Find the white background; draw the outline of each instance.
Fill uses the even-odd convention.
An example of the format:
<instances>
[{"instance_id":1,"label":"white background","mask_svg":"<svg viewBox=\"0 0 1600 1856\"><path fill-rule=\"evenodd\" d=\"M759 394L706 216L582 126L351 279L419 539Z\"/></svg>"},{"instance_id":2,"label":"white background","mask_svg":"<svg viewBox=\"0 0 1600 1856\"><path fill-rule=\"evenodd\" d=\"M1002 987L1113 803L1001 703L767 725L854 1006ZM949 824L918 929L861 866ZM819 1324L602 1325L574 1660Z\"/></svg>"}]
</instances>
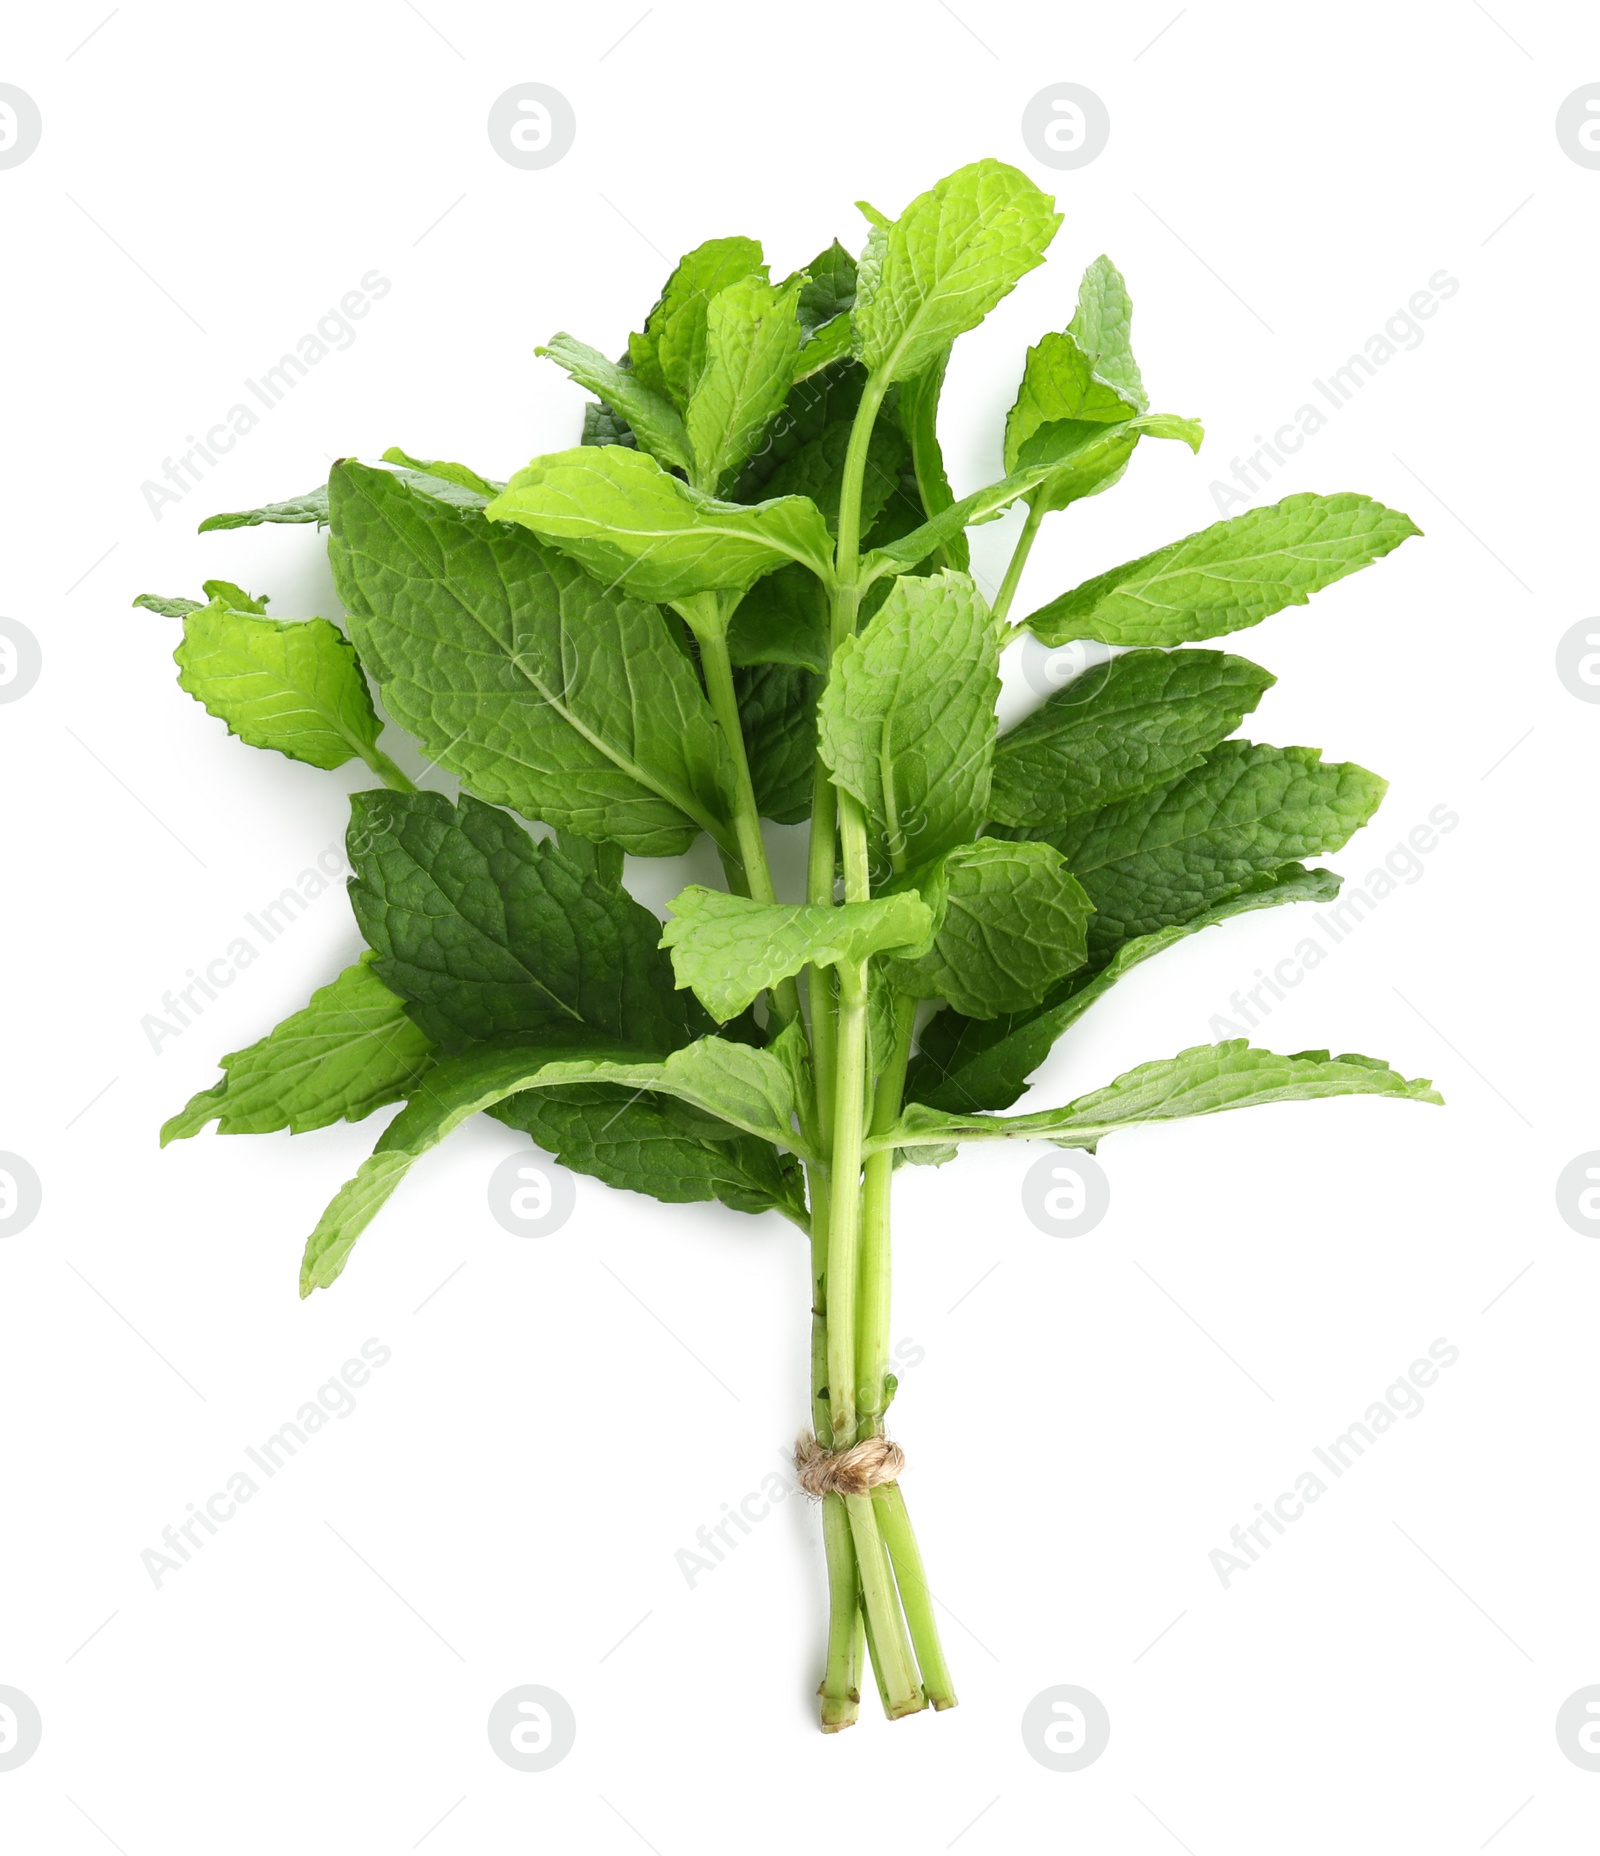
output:
<instances>
[{"instance_id":1,"label":"white background","mask_svg":"<svg viewBox=\"0 0 1600 1856\"><path fill-rule=\"evenodd\" d=\"M1600 717L1556 680L1555 642L1593 609L1596 173L1557 146L1557 105L1600 72L1600 27L1578 7L1455 4L1073 8L912 0L871 6L300 4L148 5L100 6L12 10L0 70L41 106L39 151L0 178L6 390L0 609L40 637L43 678L0 718L7 831L4 1147L38 1169L44 1211L0 1250L0 1676L43 1712L40 1753L0 1779L0 1836L20 1852L657 1850L866 1846L1212 1852L1569 1849L1594 1832L1600 1780L1561 1755L1556 1708L1600 1673L1593 1453L1599 1249L1557 1216L1556 1174L1599 1140L1593 1101L1594 740ZM561 1235L518 1241L490 1219L484 1181L518 1137L484 1120L417 1169L331 1292L296 1300L301 1239L382 1124L155 1148L159 1121L354 956L358 936L337 886L159 1055L140 1023L341 833L355 770L330 775L243 747L173 685L174 624L129 604L221 574L271 594L276 615L338 614L314 529L194 535L201 516L309 489L333 457L399 445L499 474L576 438L581 396L531 349L559 327L614 353L682 249L731 231L761 235L778 276L937 178L982 154L1019 163L1066 212L1052 255L956 352L944 428L958 490L989 480L1024 345L1069 317L1081 265L1108 250L1132 286L1135 346L1157 407L1205 419L1206 450L1147 444L1119 489L1046 527L1016 610L1216 517L1210 488L1442 267L1460 291L1259 496L1359 488L1413 514L1426 538L1233 643L1279 675L1251 731L1374 766L1393 783L1378 821L1332 862L1355 882L1440 804L1460 826L1267 1020L1258 1042L1362 1050L1439 1081L1447 1110L1359 1099L1225 1116L1109 1140L1112 1211L1091 1236L1046 1238L1020 1210L1026 1148L900 1175L895 1337L911 1351L895 1427L964 1705L950 1714L815 1733L824 1591L815 1514L788 1500L691 1590L673 1555L771 1473L805 1413L806 1269L799 1234L779 1220L615 1194L587 1179ZM1210 1035L1207 1021L1308 931L1291 911L1249 916L1141 968L1057 1052L1028 1101L1041 1107ZM394 287L337 351L159 523L140 489L373 267ZM330 1427L158 1591L139 1560L373 1335L394 1357ZM1442 1335L1461 1357L1406 1420L1226 1590L1207 1559ZM1111 143L1090 167L1052 174L1023 147L1020 112L1041 85L1070 79L1106 100ZM484 1729L494 1699L528 1681L556 1688L577 1712L575 1752L534 1776L497 1761ZM1109 1751L1070 1776L1030 1759L1018 1730L1025 1704L1055 1683L1089 1687L1110 1709ZM530 79L571 98L577 144L548 171L509 167L484 133L493 99ZM980 532L979 575L996 581L1016 519ZM701 865L629 866L653 903Z\"/></svg>"}]
</instances>

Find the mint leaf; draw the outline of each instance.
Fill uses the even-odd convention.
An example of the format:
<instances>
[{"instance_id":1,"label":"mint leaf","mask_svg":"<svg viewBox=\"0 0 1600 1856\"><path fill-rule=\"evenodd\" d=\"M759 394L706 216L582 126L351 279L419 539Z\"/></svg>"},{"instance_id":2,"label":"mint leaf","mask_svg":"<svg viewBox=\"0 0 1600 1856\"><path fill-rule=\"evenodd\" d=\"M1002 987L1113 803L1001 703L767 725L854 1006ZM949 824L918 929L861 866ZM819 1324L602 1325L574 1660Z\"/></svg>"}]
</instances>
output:
<instances>
[{"instance_id":1,"label":"mint leaf","mask_svg":"<svg viewBox=\"0 0 1600 1856\"><path fill-rule=\"evenodd\" d=\"M146 609L167 617L181 618L189 613L200 609L204 602L184 598L159 596L151 594L140 594L131 602L133 607Z\"/></svg>"},{"instance_id":2,"label":"mint leaf","mask_svg":"<svg viewBox=\"0 0 1600 1856\"><path fill-rule=\"evenodd\" d=\"M828 667L828 602L824 590L813 574L795 564L764 577L742 598L726 634L731 663L742 666L763 664L786 665L823 673Z\"/></svg>"},{"instance_id":3,"label":"mint leaf","mask_svg":"<svg viewBox=\"0 0 1600 1856\"><path fill-rule=\"evenodd\" d=\"M1148 398L1131 348L1130 335L1132 312L1131 301L1122 275L1104 254L1087 267L1080 284L1077 309L1067 330L1088 357L1095 372L1140 412L1148 411Z\"/></svg>"},{"instance_id":4,"label":"mint leaf","mask_svg":"<svg viewBox=\"0 0 1600 1856\"><path fill-rule=\"evenodd\" d=\"M909 1097L952 1112L1008 1108L1024 1093L1030 1076L1045 1061L1057 1039L1130 969L1192 934L1243 913L1293 902L1332 900L1342 881L1335 872L1291 863L1253 879L1249 885L1189 919L1122 943L1110 959L1077 971L1048 994L1036 1008L983 1020L953 1011L942 1012L924 1029L906 1087Z\"/></svg>"},{"instance_id":5,"label":"mint leaf","mask_svg":"<svg viewBox=\"0 0 1600 1856\"><path fill-rule=\"evenodd\" d=\"M635 372L644 384L686 408L704 364L709 303L722 291L749 275L766 276L760 242L742 237L709 240L681 259L648 319L644 333L630 336L629 353Z\"/></svg>"},{"instance_id":6,"label":"mint leaf","mask_svg":"<svg viewBox=\"0 0 1600 1856\"><path fill-rule=\"evenodd\" d=\"M264 524L301 524L315 522L320 526L328 523L328 492L326 484L321 484L299 496L247 510L217 514L203 520L197 527L200 533L218 530L229 530Z\"/></svg>"},{"instance_id":7,"label":"mint leaf","mask_svg":"<svg viewBox=\"0 0 1600 1856\"><path fill-rule=\"evenodd\" d=\"M1220 635L1251 625L1373 562L1419 531L1408 517L1363 496L1342 492L1334 495L1302 494L1224 521L1086 582L1031 614L1024 623L1042 642L1052 645L1089 638L1125 645L1174 645Z\"/></svg>"},{"instance_id":8,"label":"mint leaf","mask_svg":"<svg viewBox=\"0 0 1600 1856\"><path fill-rule=\"evenodd\" d=\"M266 596L252 596L234 583L220 579L209 579L201 583L208 602L220 604L235 611L264 616L270 599Z\"/></svg>"},{"instance_id":9,"label":"mint leaf","mask_svg":"<svg viewBox=\"0 0 1600 1856\"><path fill-rule=\"evenodd\" d=\"M937 416L950 350L947 346L925 369L901 383L896 413L910 445L912 466L921 503L928 517L935 518L952 508L956 501L947 476L937 433ZM956 529L939 544L937 565L965 572L970 566L970 553L964 529ZM864 516L863 529L869 527Z\"/></svg>"},{"instance_id":10,"label":"mint leaf","mask_svg":"<svg viewBox=\"0 0 1600 1856\"><path fill-rule=\"evenodd\" d=\"M608 446L580 448L538 459L514 476L508 488L487 510L493 521L521 524L570 555L605 585L620 585L637 598L663 603L714 590L742 591L760 576L792 561L800 561L825 578L831 574L829 537L819 512L801 497L786 497L752 506L720 501L681 482L643 452Z\"/></svg>"},{"instance_id":11,"label":"mint leaf","mask_svg":"<svg viewBox=\"0 0 1600 1856\"><path fill-rule=\"evenodd\" d=\"M1003 456L1006 472L1016 471L1024 445L1043 428L1065 425L1075 430L1059 439L1063 449L1094 435L1094 428L1125 423L1142 409L1094 372L1091 360L1071 333L1049 333L1028 351L1017 397L1007 416Z\"/></svg>"},{"instance_id":12,"label":"mint leaf","mask_svg":"<svg viewBox=\"0 0 1600 1856\"><path fill-rule=\"evenodd\" d=\"M438 1064L424 1078L364 1164L329 1205L307 1242L299 1283L302 1297L338 1278L358 1237L416 1162L469 1117L525 1090L601 1082L666 1093L757 1136L803 1151L793 1127L796 1111L788 1069L771 1053L709 1037L660 1061L633 1061L627 1053L573 1059L534 1048L480 1048Z\"/></svg>"},{"instance_id":13,"label":"mint leaf","mask_svg":"<svg viewBox=\"0 0 1600 1856\"><path fill-rule=\"evenodd\" d=\"M244 742L329 770L355 758L374 759L380 727L355 650L337 627L322 617L288 623L229 610L217 599L184 617L184 639L175 652L180 685Z\"/></svg>"},{"instance_id":14,"label":"mint leaf","mask_svg":"<svg viewBox=\"0 0 1600 1856\"><path fill-rule=\"evenodd\" d=\"M1199 764L1207 752L1236 729L1276 678L1245 659L1203 649L1170 653L1141 649L1093 667L1052 694L1045 704L999 738L989 815L1010 827L1056 827L1069 819L1166 783Z\"/></svg>"},{"instance_id":15,"label":"mint leaf","mask_svg":"<svg viewBox=\"0 0 1600 1856\"><path fill-rule=\"evenodd\" d=\"M595 843L571 832L561 832L556 836L559 850L568 863L593 876L607 889L621 888L624 869L624 854L620 846L607 843Z\"/></svg>"},{"instance_id":16,"label":"mint leaf","mask_svg":"<svg viewBox=\"0 0 1600 1856\"><path fill-rule=\"evenodd\" d=\"M813 337L823 328L848 315L855 301L857 285L857 266L853 257L836 239L799 274L801 286L798 304L798 318L808 337Z\"/></svg>"},{"instance_id":17,"label":"mint leaf","mask_svg":"<svg viewBox=\"0 0 1600 1856\"><path fill-rule=\"evenodd\" d=\"M672 918L665 925L660 944L670 950L679 986L691 988L719 1023L734 1017L765 991L809 965L828 966L857 961L890 949L912 951L928 944L935 920L921 897L907 893L838 906L819 904L760 904L740 896L692 884L671 901Z\"/></svg>"},{"instance_id":18,"label":"mint leaf","mask_svg":"<svg viewBox=\"0 0 1600 1856\"><path fill-rule=\"evenodd\" d=\"M905 573L915 568L938 548L949 548L966 527L992 519L1041 484L1059 467L1054 460L1046 460L984 487L944 509L928 521L876 547L862 557L859 578L865 587L887 573Z\"/></svg>"},{"instance_id":19,"label":"mint leaf","mask_svg":"<svg viewBox=\"0 0 1600 1856\"><path fill-rule=\"evenodd\" d=\"M1187 443L1197 453L1203 441L1203 428L1198 422L1173 415L1142 414L1121 424L1099 428L1067 422L1042 426L1021 448L1023 469L1047 462L1055 466L1029 500L1047 512L1064 509L1074 501L1107 490L1119 480L1141 436L1152 436Z\"/></svg>"},{"instance_id":20,"label":"mint leaf","mask_svg":"<svg viewBox=\"0 0 1600 1856\"><path fill-rule=\"evenodd\" d=\"M222 1058L223 1081L197 1095L161 1128L161 1145L193 1136L215 1119L222 1134L261 1133L285 1129L298 1134L344 1120L355 1121L406 1095L434 1061L426 1036L407 1018L402 1001L373 973L369 952L255 1045Z\"/></svg>"},{"instance_id":21,"label":"mint leaf","mask_svg":"<svg viewBox=\"0 0 1600 1856\"><path fill-rule=\"evenodd\" d=\"M707 312L704 365L694 384L686 415L695 479L714 492L759 448L765 429L787 400L805 332L797 319L797 303L802 287L798 279L778 288L753 275L725 288L711 300Z\"/></svg>"},{"instance_id":22,"label":"mint leaf","mask_svg":"<svg viewBox=\"0 0 1600 1856\"><path fill-rule=\"evenodd\" d=\"M884 970L893 986L918 998L943 998L957 1011L981 1020L1035 1006L1063 976L1084 963L1091 902L1053 846L982 839L947 852L937 863L905 880L930 905L938 925L930 949L917 958L887 961Z\"/></svg>"},{"instance_id":23,"label":"mint leaf","mask_svg":"<svg viewBox=\"0 0 1600 1856\"><path fill-rule=\"evenodd\" d=\"M570 1169L594 1176L615 1189L640 1192L668 1203L718 1201L748 1215L774 1209L806 1229L807 1221L803 1176L796 1165L767 1142L669 1097L610 1084L589 1084L522 1092L487 1110L494 1118L529 1134L537 1145Z\"/></svg>"},{"instance_id":24,"label":"mint leaf","mask_svg":"<svg viewBox=\"0 0 1600 1856\"><path fill-rule=\"evenodd\" d=\"M1098 911L1090 927L1090 954L1097 961L1107 958L1124 940L1186 921L1261 873L1310 855L1336 850L1372 816L1387 786L1381 778L1352 763L1323 764L1318 750L1300 747L1280 748L1233 740L1214 748L1199 766L1172 783L1070 821L1045 835L1061 850Z\"/></svg>"},{"instance_id":25,"label":"mint leaf","mask_svg":"<svg viewBox=\"0 0 1600 1856\"><path fill-rule=\"evenodd\" d=\"M574 564L517 526L489 523L479 513L447 506L389 472L346 462L332 473L330 561L358 651L379 684L388 712L418 738L428 756L481 798L639 855L678 855L702 829L729 838L721 796L732 784L727 749L691 664L655 610L597 586Z\"/></svg>"},{"instance_id":26,"label":"mint leaf","mask_svg":"<svg viewBox=\"0 0 1600 1856\"><path fill-rule=\"evenodd\" d=\"M382 461L403 466L417 473L469 491L476 498L491 498L506 487L503 483L483 477L468 466L445 460L425 460L414 458L398 447L390 447L382 453Z\"/></svg>"},{"instance_id":27,"label":"mint leaf","mask_svg":"<svg viewBox=\"0 0 1600 1856\"><path fill-rule=\"evenodd\" d=\"M1407 1079L1381 1061L1351 1053L1332 1058L1327 1051L1309 1051L1286 1056L1254 1048L1243 1039L1189 1048L1172 1058L1145 1063L1061 1108L1015 1117L957 1117L915 1102L908 1106L897 1128L884 1137L867 1141L868 1151L893 1146L940 1146L954 1139L1046 1139L1063 1146L1093 1149L1102 1136L1123 1127L1279 1102L1310 1100L1339 1095L1372 1094L1443 1104L1429 1079Z\"/></svg>"},{"instance_id":28,"label":"mint leaf","mask_svg":"<svg viewBox=\"0 0 1600 1856\"><path fill-rule=\"evenodd\" d=\"M475 1042L600 1045L666 1052L711 1028L693 1002L675 988L672 966L659 951L660 921L599 871L594 846L575 856L557 841L536 842L511 815L466 796L454 807L440 794L370 792L353 795L349 841L352 905L383 982L411 1004L411 1015L435 1045L454 1053Z\"/></svg>"},{"instance_id":29,"label":"mint leaf","mask_svg":"<svg viewBox=\"0 0 1600 1856\"><path fill-rule=\"evenodd\" d=\"M972 328L1038 263L1061 221L1050 199L1017 169L986 158L957 171L914 200L888 228L861 267L853 316L856 353L871 372L892 381L920 374L960 334Z\"/></svg>"},{"instance_id":30,"label":"mint leaf","mask_svg":"<svg viewBox=\"0 0 1600 1856\"><path fill-rule=\"evenodd\" d=\"M634 372L608 360L602 353L560 332L535 354L551 359L580 384L599 397L618 416L646 450L668 464L689 470L692 460L689 438L677 410L664 395L645 385Z\"/></svg>"},{"instance_id":31,"label":"mint leaf","mask_svg":"<svg viewBox=\"0 0 1600 1856\"><path fill-rule=\"evenodd\" d=\"M845 641L835 656L833 675L818 705L819 750L837 783L861 801L872 827L880 860L896 872L915 867L973 837L987 816L998 689L998 643L992 617L970 578L947 571L931 577L896 579L881 608L861 633Z\"/></svg>"},{"instance_id":32,"label":"mint leaf","mask_svg":"<svg viewBox=\"0 0 1600 1856\"><path fill-rule=\"evenodd\" d=\"M760 816L784 824L802 823L810 814L813 799L816 746L816 709L824 677L808 669L777 663L736 669L734 680L754 795Z\"/></svg>"}]
</instances>

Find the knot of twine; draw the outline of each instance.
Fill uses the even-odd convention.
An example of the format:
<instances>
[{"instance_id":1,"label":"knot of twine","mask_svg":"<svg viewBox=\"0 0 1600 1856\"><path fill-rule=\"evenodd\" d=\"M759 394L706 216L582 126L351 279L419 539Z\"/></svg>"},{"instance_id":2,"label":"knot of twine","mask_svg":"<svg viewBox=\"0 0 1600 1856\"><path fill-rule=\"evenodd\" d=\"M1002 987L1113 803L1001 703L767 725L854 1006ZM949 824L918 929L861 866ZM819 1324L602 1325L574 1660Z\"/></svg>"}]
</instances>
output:
<instances>
[{"instance_id":1,"label":"knot of twine","mask_svg":"<svg viewBox=\"0 0 1600 1856\"><path fill-rule=\"evenodd\" d=\"M901 1447L882 1436L873 1436L837 1452L823 1448L813 1434L802 1432L795 1443L794 1460L800 1486L810 1495L819 1499L829 1494L866 1495L873 1487L896 1480L904 1469L905 1457Z\"/></svg>"}]
</instances>

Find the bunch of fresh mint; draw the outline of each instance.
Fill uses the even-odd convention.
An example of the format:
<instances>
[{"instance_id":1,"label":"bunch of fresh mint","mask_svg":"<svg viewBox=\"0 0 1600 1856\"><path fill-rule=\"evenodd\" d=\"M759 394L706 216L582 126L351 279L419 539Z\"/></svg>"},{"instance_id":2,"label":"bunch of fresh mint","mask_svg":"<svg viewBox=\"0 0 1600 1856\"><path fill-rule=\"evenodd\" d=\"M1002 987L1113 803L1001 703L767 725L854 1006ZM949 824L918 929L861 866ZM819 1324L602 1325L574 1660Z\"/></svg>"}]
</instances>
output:
<instances>
[{"instance_id":1,"label":"bunch of fresh mint","mask_svg":"<svg viewBox=\"0 0 1600 1856\"><path fill-rule=\"evenodd\" d=\"M301 1293L328 1285L413 1163L476 1111L492 1113L568 1165L621 1189L783 1214L809 1235L815 1280L812 1408L832 1611L821 1696L826 1729L853 1721L867 1652L890 1717L955 1702L902 1492L840 1454L882 1436L889 1401L890 1181L898 1161L943 1162L963 1140L1037 1140L1086 1149L1122 1125L1352 1092L1437 1102L1434 1090L1362 1055L1274 1054L1231 1041L1147 1063L1068 1105L1004 1118L1057 1037L1135 965L1191 933L1242 912L1335 894L1339 878L1300 860L1339 848L1374 812L1385 783L1357 766L1230 738L1274 679L1247 659L1189 645L1249 626L1375 560L1417 531L1406 517L1357 494L1293 495L1092 578L1011 625L1007 613L1042 519L1116 483L1143 436L1200 443L1198 424L1147 409L1122 277L1104 257L1088 267L1071 321L1029 350L1003 431L1003 477L957 501L936 438L950 346L1039 263L1060 222L1051 201L1017 170L986 159L947 177L891 221L875 210L859 261L837 245L777 284L752 239L714 239L684 257L618 362L562 333L542 351L592 394L581 445L538 457L507 484L398 451L333 466L326 489L203 524L324 523L349 634L324 618L279 623L236 585L207 582L208 601L140 600L183 621L179 682L246 742L331 770L359 756L384 786L352 797L350 897L369 950L169 1121L162 1136L312 1129L406 1102L308 1239ZM1025 629L1049 646L1087 639L1122 648L1001 736L995 723L1001 653ZM627 893L623 858L682 854L704 833L718 850L728 887L684 889L665 927ZM970 577L965 530L1021 502L1026 520L992 602ZM373 683L389 717L462 786L459 802L417 788L383 751ZM776 896L761 821L811 825L806 898Z\"/></svg>"}]
</instances>

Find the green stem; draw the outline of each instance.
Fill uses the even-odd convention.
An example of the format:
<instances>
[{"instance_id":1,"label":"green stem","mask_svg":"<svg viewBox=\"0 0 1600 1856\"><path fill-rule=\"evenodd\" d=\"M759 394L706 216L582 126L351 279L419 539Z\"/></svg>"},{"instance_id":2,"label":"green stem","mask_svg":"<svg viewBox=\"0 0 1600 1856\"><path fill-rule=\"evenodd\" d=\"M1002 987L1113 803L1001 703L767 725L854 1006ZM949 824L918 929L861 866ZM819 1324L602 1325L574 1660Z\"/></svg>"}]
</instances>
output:
<instances>
[{"instance_id":1,"label":"green stem","mask_svg":"<svg viewBox=\"0 0 1600 1856\"><path fill-rule=\"evenodd\" d=\"M863 1176L857 1318L857 1395L864 1423L875 1433L882 1429L890 1341L891 1251L890 1201L894 1154L890 1149L867 1156ZM884 1135L899 1117L917 1005L916 999L900 994L894 1003L894 1042L875 1091L870 1129L872 1135Z\"/></svg>"},{"instance_id":2,"label":"green stem","mask_svg":"<svg viewBox=\"0 0 1600 1856\"><path fill-rule=\"evenodd\" d=\"M868 1633L876 1669L883 1685L886 1711L892 1720L921 1709L925 1704L895 1583L892 1564L878 1528L876 1505L871 1495L848 1495L843 1498L849 1515Z\"/></svg>"},{"instance_id":3,"label":"green stem","mask_svg":"<svg viewBox=\"0 0 1600 1856\"><path fill-rule=\"evenodd\" d=\"M993 617L998 625L1005 620L1045 512L1036 498L1030 498L1027 515L992 608Z\"/></svg>"},{"instance_id":4,"label":"green stem","mask_svg":"<svg viewBox=\"0 0 1600 1856\"><path fill-rule=\"evenodd\" d=\"M826 1279L828 1385L833 1448L845 1448L857 1441L855 1333L861 1200L860 1186L866 1078L867 1001L864 961L840 965L831 1178L831 1192Z\"/></svg>"},{"instance_id":5,"label":"green stem","mask_svg":"<svg viewBox=\"0 0 1600 1856\"><path fill-rule=\"evenodd\" d=\"M892 1562L900 1596L926 1695L937 1711L956 1706L957 1699L941 1644L921 1555L898 1483L889 1483L874 1490L881 1532Z\"/></svg>"},{"instance_id":6,"label":"green stem","mask_svg":"<svg viewBox=\"0 0 1600 1856\"><path fill-rule=\"evenodd\" d=\"M697 633L709 701L727 742L734 769L733 824L750 896L760 904L777 901L765 848L742 729L724 625L707 627ZM793 977L780 981L771 994L777 1018L786 1026L799 1016L799 992Z\"/></svg>"},{"instance_id":7,"label":"green stem","mask_svg":"<svg viewBox=\"0 0 1600 1856\"><path fill-rule=\"evenodd\" d=\"M823 1732L836 1732L856 1722L859 1704L857 1649L860 1588L850 1522L842 1496L828 1495L823 1500L823 1529L828 1571L830 1614L826 1667L820 1691L822 1698L821 1717Z\"/></svg>"},{"instance_id":8,"label":"green stem","mask_svg":"<svg viewBox=\"0 0 1600 1856\"><path fill-rule=\"evenodd\" d=\"M832 975L826 970L813 966L807 969L806 978L818 1126L825 1142L830 1139L834 1110L834 1077L836 1042L835 1011ZM836 815L835 792L826 767L819 757L815 765L807 876L807 902L832 906L836 866Z\"/></svg>"},{"instance_id":9,"label":"green stem","mask_svg":"<svg viewBox=\"0 0 1600 1856\"><path fill-rule=\"evenodd\" d=\"M415 794L419 789L391 758L374 745L360 750L361 757L367 765L390 789L400 793Z\"/></svg>"}]
</instances>

